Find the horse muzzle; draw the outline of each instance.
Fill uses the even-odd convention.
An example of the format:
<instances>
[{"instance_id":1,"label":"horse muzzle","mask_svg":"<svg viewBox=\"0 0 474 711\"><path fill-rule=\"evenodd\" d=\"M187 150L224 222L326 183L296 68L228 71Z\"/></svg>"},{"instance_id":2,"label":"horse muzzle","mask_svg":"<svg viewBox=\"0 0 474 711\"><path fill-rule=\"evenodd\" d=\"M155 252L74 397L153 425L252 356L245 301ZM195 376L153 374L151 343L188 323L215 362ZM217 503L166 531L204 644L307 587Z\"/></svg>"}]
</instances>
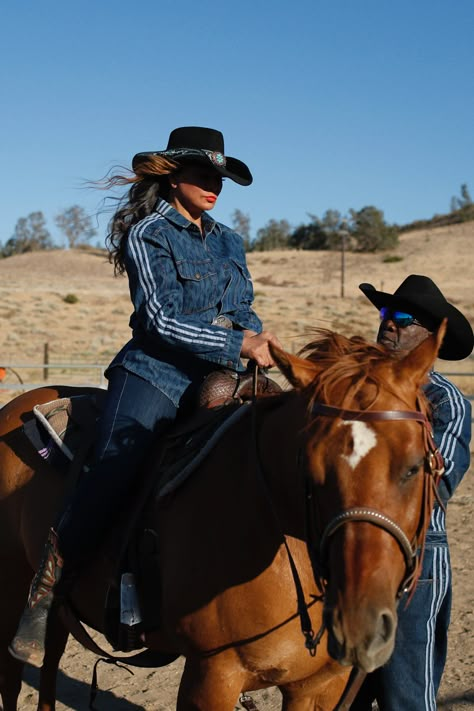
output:
<instances>
[{"instance_id":1,"label":"horse muzzle","mask_svg":"<svg viewBox=\"0 0 474 711\"><path fill-rule=\"evenodd\" d=\"M327 646L329 654L342 665L357 667L368 673L386 663L392 654L395 642L397 619L396 613L388 608L375 609L370 605L365 610L360 608L354 609L354 615L348 614L343 615L338 607L325 609L324 618L328 636Z\"/></svg>"}]
</instances>

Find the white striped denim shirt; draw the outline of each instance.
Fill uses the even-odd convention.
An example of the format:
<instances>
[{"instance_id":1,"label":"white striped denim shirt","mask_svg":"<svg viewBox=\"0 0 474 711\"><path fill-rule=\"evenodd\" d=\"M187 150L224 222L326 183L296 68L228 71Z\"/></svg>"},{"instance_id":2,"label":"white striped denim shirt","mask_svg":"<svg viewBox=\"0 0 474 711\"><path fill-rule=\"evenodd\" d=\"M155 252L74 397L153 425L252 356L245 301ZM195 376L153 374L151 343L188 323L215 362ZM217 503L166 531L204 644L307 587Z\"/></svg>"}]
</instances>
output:
<instances>
[{"instance_id":1,"label":"white striped denim shirt","mask_svg":"<svg viewBox=\"0 0 474 711\"><path fill-rule=\"evenodd\" d=\"M160 200L155 211L131 228L126 244L125 261L134 311L130 319L133 337L116 356L109 367L119 364L149 381L163 392L177 405L190 384L196 383L212 370L222 367L243 370L240 355L244 329L261 332L262 324L252 308L254 295L252 281L247 267L242 237L225 225L214 222L205 212L202 217L204 238L198 228L164 200ZM235 326L232 330L212 323L219 314L228 317Z\"/></svg>"},{"instance_id":2,"label":"white striped denim shirt","mask_svg":"<svg viewBox=\"0 0 474 711\"><path fill-rule=\"evenodd\" d=\"M430 375L430 381L425 387L425 392L431 404L434 436L435 441L443 457L445 469L439 488L441 498L446 505L469 468L470 460L471 418L471 404L462 394L456 386L441 374L433 371ZM435 506L431 519L427 540L436 539L436 534L446 533L446 514L439 506Z\"/></svg>"}]
</instances>

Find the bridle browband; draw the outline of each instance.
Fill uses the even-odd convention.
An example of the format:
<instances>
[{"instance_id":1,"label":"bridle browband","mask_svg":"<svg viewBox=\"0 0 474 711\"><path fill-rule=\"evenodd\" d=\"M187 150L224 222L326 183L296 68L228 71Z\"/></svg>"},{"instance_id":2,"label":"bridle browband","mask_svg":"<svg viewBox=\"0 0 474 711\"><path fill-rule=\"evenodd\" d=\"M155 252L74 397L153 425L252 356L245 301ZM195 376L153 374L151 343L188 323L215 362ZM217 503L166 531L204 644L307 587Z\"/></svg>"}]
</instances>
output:
<instances>
[{"instance_id":1,"label":"bridle browband","mask_svg":"<svg viewBox=\"0 0 474 711\"><path fill-rule=\"evenodd\" d=\"M443 459L434 441L430 422L424 412L408 410L356 410L340 408L320 403L313 403L312 414L363 422L411 420L420 422L423 426L425 454L425 474L423 498L419 524L413 542L410 541L400 526L386 515L369 507L356 507L343 511L335 516L326 526L321 535L319 545L319 570L325 570L331 536L340 528L350 522L366 522L378 526L394 537L400 547L405 559L406 573L398 592L398 596L414 587L417 579L417 570L422 559L427 524L433 502L433 495L439 500L437 485L444 470ZM319 583L324 587L322 578Z\"/></svg>"}]
</instances>

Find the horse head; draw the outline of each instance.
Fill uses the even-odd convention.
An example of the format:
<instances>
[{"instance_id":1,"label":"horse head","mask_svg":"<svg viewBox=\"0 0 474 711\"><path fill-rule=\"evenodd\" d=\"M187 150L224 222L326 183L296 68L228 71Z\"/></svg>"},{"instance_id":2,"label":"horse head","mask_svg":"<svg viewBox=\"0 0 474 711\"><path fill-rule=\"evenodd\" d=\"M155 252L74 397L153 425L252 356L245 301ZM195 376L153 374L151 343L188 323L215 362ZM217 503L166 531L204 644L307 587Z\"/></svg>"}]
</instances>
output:
<instances>
[{"instance_id":1,"label":"horse head","mask_svg":"<svg viewBox=\"0 0 474 711\"><path fill-rule=\"evenodd\" d=\"M402 593L415 584L419 565L419 554L431 513L434 489L443 467L431 436L427 403L423 395L422 386L436 358L447 326L444 322L438 331L405 356L396 357L375 344L370 344L357 337L349 339L328 331L319 331L316 340L305 348L301 358L272 347L275 362L294 388L307 402L307 421L305 429L303 460L312 502L307 528L314 531L313 566L318 583L324 594L324 618L328 634L328 651L340 664L357 666L368 672L385 663L393 651L397 621L397 603Z\"/></svg>"}]
</instances>

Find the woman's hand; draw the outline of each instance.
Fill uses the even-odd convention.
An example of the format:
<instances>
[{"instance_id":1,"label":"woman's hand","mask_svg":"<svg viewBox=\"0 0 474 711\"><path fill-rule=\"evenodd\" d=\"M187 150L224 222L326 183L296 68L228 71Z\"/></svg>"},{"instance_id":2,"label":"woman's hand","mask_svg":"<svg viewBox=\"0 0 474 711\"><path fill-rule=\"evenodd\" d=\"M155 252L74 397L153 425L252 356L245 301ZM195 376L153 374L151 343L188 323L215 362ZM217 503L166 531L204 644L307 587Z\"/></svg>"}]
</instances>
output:
<instances>
[{"instance_id":1,"label":"woman's hand","mask_svg":"<svg viewBox=\"0 0 474 711\"><path fill-rule=\"evenodd\" d=\"M259 334L250 330L243 330L244 337L241 352L241 357L254 360L260 368L266 368L271 367L275 364L269 350L268 344L271 343L281 348L283 348L277 337L269 331L263 331Z\"/></svg>"}]
</instances>

